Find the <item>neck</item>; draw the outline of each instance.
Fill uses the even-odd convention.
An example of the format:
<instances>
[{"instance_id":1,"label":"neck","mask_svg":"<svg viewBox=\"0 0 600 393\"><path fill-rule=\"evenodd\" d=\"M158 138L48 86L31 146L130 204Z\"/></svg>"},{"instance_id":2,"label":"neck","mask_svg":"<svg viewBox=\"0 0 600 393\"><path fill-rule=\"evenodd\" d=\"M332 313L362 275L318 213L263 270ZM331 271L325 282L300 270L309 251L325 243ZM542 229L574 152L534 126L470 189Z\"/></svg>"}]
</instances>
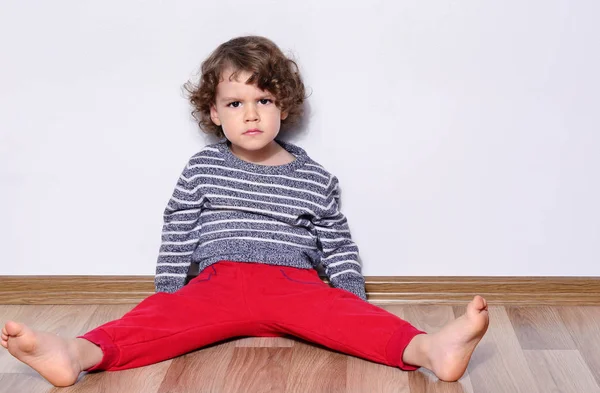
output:
<instances>
[{"instance_id":1,"label":"neck","mask_svg":"<svg viewBox=\"0 0 600 393\"><path fill-rule=\"evenodd\" d=\"M246 150L237 146L233 144L229 143L232 153L236 156L241 159L255 164L259 164L271 161L273 158L282 148L277 142L273 141L266 146L259 150Z\"/></svg>"}]
</instances>

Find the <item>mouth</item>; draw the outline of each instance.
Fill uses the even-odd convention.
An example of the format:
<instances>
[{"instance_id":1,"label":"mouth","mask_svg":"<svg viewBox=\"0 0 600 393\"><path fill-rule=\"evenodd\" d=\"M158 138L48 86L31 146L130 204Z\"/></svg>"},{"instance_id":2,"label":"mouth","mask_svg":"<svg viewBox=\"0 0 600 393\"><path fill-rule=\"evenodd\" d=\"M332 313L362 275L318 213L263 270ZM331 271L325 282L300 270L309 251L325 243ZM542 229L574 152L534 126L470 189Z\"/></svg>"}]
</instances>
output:
<instances>
[{"instance_id":1,"label":"mouth","mask_svg":"<svg viewBox=\"0 0 600 393\"><path fill-rule=\"evenodd\" d=\"M264 131L262 131L258 129L250 129L245 132L244 135L257 135L262 133Z\"/></svg>"}]
</instances>

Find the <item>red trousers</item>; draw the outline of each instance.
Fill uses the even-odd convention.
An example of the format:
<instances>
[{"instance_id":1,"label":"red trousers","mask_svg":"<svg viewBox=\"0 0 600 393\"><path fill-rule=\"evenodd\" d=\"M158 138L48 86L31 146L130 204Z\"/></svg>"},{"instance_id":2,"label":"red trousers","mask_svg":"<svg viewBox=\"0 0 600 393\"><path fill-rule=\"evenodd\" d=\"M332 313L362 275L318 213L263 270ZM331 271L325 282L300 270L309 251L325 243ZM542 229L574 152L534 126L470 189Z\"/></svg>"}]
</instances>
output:
<instances>
[{"instance_id":1,"label":"red trousers","mask_svg":"<svg viewBox=\"0 0 600 393\"><path fill-rule=\"evenodd\" d=\"M406 370L413 370L417 368L404 364L402 358L404 350L414 336L423 332L383 309L366 302L345 290L333 288L322 282L315 270L250 263L222 261L208 267L187 285L175 293L157 293L147 298L120 319L104 324L81 337L99 346L104 354L101 362L88 370L120 370L152 364L181 355L219 341L240 336L256 336L261 337L291 335L344 353Z\"/></svg>"}]
</instances>

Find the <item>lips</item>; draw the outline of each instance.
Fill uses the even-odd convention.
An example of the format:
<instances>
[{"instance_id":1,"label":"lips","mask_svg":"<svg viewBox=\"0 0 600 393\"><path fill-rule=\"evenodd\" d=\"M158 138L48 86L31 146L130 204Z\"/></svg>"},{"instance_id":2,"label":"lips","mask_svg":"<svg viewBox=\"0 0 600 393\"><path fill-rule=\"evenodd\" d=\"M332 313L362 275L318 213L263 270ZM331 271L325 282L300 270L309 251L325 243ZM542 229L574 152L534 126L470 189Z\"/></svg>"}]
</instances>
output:
<instances>
[{"instance_id":1,"label":"lips","mask_svg":"<svg viewBox=\"0 0 600 393\"><path fill-rule=\"evenodd\" d=\"M256 135L262 133L262 131L258 129L250 129L245 132L244 135Z\"/></svg>"}]
</instances>

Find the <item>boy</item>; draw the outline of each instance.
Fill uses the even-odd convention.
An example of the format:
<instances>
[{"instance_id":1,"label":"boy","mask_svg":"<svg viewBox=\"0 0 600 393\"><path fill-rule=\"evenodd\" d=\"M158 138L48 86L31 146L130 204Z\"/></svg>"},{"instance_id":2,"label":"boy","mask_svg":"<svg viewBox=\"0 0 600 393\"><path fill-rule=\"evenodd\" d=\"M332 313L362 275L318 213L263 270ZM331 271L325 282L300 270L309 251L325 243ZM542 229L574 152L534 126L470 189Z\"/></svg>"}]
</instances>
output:
<instances>
[{"instance_id":1,"label":"boy","mask_svg":"<svg viewBox=\"0 0 600 393\"><path fill-rule=\"evenodd\" d=\"M366 302L364 279L357 259L359 251L351 238L346 219L338 208L338 180L315 162L299 147L275 140L282 125L292 123L301 116L304 97L304 87L294 62L286 58L275 44L265 38L252 36L233 39L219 46L202 65L202 76L198 86L187 84L196 119L204 130L226 138L223 142L207 146L189 160L165 211L162 242L156 272L156 294L146 299L120 319L107 323L77 338L65 339L8 321L3 328L1 344L14 356L29 365L55 386L71 386L83 370L119 370L156 363L231 337L293 335L338 351L407 370L426 367L443 380L456 381L464 374L472 352L488 327L487 305L483 298L476 296L467 307L467 312L435 334L425 334L391 313ZM191 263L199 263L200 274L184 287L185 276ZM320 262L334 288L323 283L313 268Z\"/></svg>"}]
</instances>

